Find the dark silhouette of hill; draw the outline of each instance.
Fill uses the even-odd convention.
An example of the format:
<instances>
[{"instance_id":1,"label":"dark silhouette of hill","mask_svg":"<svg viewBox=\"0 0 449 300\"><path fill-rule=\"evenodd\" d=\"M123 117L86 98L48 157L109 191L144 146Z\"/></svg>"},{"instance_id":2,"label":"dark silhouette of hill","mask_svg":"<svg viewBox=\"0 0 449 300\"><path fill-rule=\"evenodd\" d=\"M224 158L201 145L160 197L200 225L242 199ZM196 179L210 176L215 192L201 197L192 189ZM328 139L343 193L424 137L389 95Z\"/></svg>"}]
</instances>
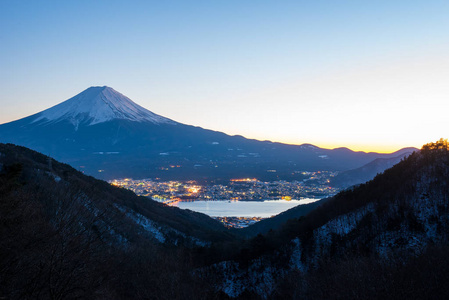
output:
<instances>
[{"instance_id":1,"label":"dark silhouette of hill","mask_svg":"<svg viewBox=\"0 0 449 300\"><path fill-rule=\"evenodd\" d=\"M207 246L218 240L233 240L232 234L222 224L202 214L166 206L144 197L140 197L127 190L114 187L105 182L83 174L68 166L27 148L6 144L0 145L0 298L17 299L56 299L97 298L118 299L148 297L181 299L181 294L191 292L195 284L189 281L189 275L183 271L188 266L187 249ZM172 285L178 286L178 291L173 290Z\"/></svg>"},{"instance_id":2,"label":"dark silhouette of hill","mask_svg":"<svg viewBox=\"0 0 449 300\"><path fill-rule=\"evenodd\" d=\"M255 236L259 234L265 234L272 230L278 229L284 225L288 220L295 219L302 217L308 214L326 201L328 199L323 199L312 203L300 205L283 212L273 217L265 219L245 228L240 229L236 232L242 236L251 237Z\"/></svg>"},{"instance_id":3,"label":"dark silhouette of hill","mask_svg":"<svg viewBox=\"0 0 449 300\"><path fill-rule=\"evenodd\" d=\"M256 297L266 297L278 299L447 299L449 295L447 284L449 278L447 249L449 249L449 154L447 139L426 145L367 183L348 189L325 201L305 216L290 220L278 229L255 237L243 244L232 260L226 264L218 263L210 267L218 274L225 274L217 278L218 284L227 294L243 298ZM232 280L232 285L226 280Z\"/></svg>"}]
</instances>

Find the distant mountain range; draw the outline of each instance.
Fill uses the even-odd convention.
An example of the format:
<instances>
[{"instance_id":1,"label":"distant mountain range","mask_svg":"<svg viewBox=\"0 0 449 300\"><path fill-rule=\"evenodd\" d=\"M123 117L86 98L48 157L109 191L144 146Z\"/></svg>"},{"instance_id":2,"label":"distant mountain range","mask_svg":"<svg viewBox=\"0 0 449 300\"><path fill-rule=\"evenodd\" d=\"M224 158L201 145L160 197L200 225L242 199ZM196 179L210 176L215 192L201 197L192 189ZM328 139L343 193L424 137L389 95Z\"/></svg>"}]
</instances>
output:
<instances>
[{"instance_id":1,"label":"distant mountain range","mask_svg":"<svg viewBox=\"0 0 449 300\"><path fill-rule=\"evenodd\" d=\"M361 167L352 170L344 171L340 173L331 180L330 185L334 187L343 188L359 184L364 183L372 179L377 175L392 167L408 156L414 152L410 148L410 152L403 152L399 155L395 157L387 158L378 158L367 164Z\"/></svg>"},{"instance_id":2,"label":"distant mountain range","mask_svg":"<svg viewBox=\"0 0 449 300\"><path fill-rule=\"evenodd\" d=\"M346 148L324 149L309 144L293 145L248 139L241 136L232 136L219 132L180 123L156 114L140 106L111 88L105 87L91 87L77 95L59 104L41 112L19 120L0 125L0 142L17 144L31 148L69 164L77 169L101 179L108 179L129 177L138 178L189 179L203 180L216 179L227 179L239 177L256 177L262 180L299 179L301 171L334 170L342 171L358 168L378 158L393 158L415 150L414 148L406 148L390 154L355 152Z\"/></svg>"}]
</instances>

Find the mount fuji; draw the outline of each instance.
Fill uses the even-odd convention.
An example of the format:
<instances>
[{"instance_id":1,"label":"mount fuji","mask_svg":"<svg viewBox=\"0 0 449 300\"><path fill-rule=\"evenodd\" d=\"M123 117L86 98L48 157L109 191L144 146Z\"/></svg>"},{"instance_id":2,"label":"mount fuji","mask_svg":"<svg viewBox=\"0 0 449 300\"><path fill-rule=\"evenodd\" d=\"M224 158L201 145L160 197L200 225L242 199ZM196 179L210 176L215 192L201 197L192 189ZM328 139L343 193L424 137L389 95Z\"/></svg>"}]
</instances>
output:
<instances>
[{"instance_id":1,"label":"mount fuji","mask_svg":"<svg viewBox=\"0 0 449 300\"><path fill-rule=\"evenodd\" d=\"M241 136L232 136L219 132L180 123L154 113L142 107L110 87L91 87L71 98L42 112L8 123L0 125L0 142L22 145L43 153L97 178L108 179L128 177L139 178L183 179L226 179L240 177L255 177L263 180L296 179L302 171L333 170L340 171L358 168L377 158L391 158L417 149L405 148L391 154L355 152L346 148L324 149L309 144L293 145L248 139Z\"/></svg>"},{"instance_id":2,"label":"mount fuji","mask_svg":"<svg viewBox=\"0 0 449 300\"><path fill-rule=\"evenodd\" d=\"M43 124L67 121L73 124L76 130L80 124L87 125L92 125L115 120L126 120L138 122L148 122L156 124L175 124L175 122L161 116L155 114L133 102L133 101L109 87L91 87L72 98L42 112L36 115L37 117L33 122L43 121Z\"/></svg>"}]
</instances>

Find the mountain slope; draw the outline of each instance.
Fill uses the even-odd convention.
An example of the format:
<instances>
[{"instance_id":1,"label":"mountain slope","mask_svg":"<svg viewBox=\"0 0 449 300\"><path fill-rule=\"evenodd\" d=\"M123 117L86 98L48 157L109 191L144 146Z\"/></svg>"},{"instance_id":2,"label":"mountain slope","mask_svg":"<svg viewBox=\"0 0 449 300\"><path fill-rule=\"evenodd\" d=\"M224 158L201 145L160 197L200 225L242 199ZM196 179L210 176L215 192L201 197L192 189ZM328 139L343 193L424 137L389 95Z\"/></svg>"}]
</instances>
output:
<instances>
[{"instance_id":1,"label":"mountain slope","mask_svg":"<svg viewBox=\"0 0 449 300\"><path fill-rule=\"evenodd\" d=\"M236 232L241 235L247 237L253 237L259 234L267 234L271 230L278 230L290 220L299 218L305 216L329 199L325 198L315 202L307 204L299 205L283 212L273 217L265 219L245 228L240 229Z\"/></svg>"},{"instance_id":2,"label":"mountain slope","mask_svg":"<svg viewBox=\"0 0 449 300\"><path fill-rule=\"evenodd\" d=\"M445 141L425 145L420 152L416 152L367 183L344 191L326 201L306 216L287 223L283 229L255 238L247 244L248 249L226 263L218 263L212 268L221 275L217 285L229 295L247 297L251 295L266 297L267 293L278 298L337 299L357 298L362 299L396 299L400 298L415 299L446 299L449 295L446 285L449 275L446 268L449 264L446 251L449 247L449 150ZM257 250L258 245L265 245L265 251ZM245 265L240 263L246 254ZM248 258L248 253L252 254L253 258Z\"/></svg>"},{"instance_id":3,"label":"mountain slope","mask_svg":"<svg viewBox=\"0 0 449 300\"><path fill-rule=\"evenodd\" d=\"M6 171L15 166L21 166L20 173L18 179L21 184L20 189L31 189L36 184L40 184L39 188L43 193L51 194L50 189L55 189L55 194L62 193L80 201L82 205L93 205L91 213L99 213L100 209L94 209L95 204L108 209L105 213L111 220L126 213L132 222L138 223L145 219L161 228L165 227L169 231L179 231L178 234L203 239L207 242L211 240L216 232L227 232L226 228L219 222L214 220L203 214L184 210L174 207L169 207L145 197L137 196L130 191L112 186L106 182L84 175L67 165L59 163L52 159L29 149L8 144L0 144L0 171ZM76 195L71 195L72 191ZM114 216L108 214L117 214Z\"/></svg>"},{"instance_id":4,"label":"mountain slope","mask_svg":"<svg viewBox=\"0 0 449 300\"><path fill-rule=\"evenodd\" d=\"M152 298L150 297L181 299L192 290L195 284L190 281L190 275L183 270L189 267L188 253L194 248L208 247L213 241L235 239L221 223L203 214L166 206L144 197L139 197L127 190L111 186L107 183L82 174L70 167L34 151L9 144L0 144L0 237L0 298L17 299L36 299L41 298L70 299L89 298L93 295L103 299ZM176 291L172 288L172 284L176 285Z\"/></svg>"},{"instance_id":5,"label":"mountain slope","mask_svg":"<svg viewBox=\"0 0 449 300\"><path fill-rule=\"evenodd\" d=\"M400 153L400 155L392 158L379 158L357 169L342 172L331 179L330 185L341 188L347 188L353 185L361 184L373 179L377 175L392 167L414 152L414 148L409 148L404 148ZM271 218L263 220L239 231L245 236L255 236L260 233L265 234L270 230L278 229L290 219L297 219L306 215L329 199L322 199L322 200L306 205L300 205L284 212ZM410 149L410 153L406 150Z\"/></svg>"},{"instance_id":6,"label":"mountain slope","mask_svg":"<svg viewBox=\"0 0 449 300\"><path fill-rule=\"evenodd\" d=\"M223 133L179 123L153 113L141 107L123 95L108 87L92 87L64 102L37 114L12 122L0 125L0 142L9 143L25 146L50 156L98 178L107 179L128 177L139 178L184 179L227 179L239 177L255 177L262 180L297 179L301 177L300 172L305 171L330 170L345 170L357 168L377 158L389 158L400 154L386 154L355 152L345 148L329 150L306 144L300 146L252 140L239 136L230 136Z\"/></svg>"}]
</instances>

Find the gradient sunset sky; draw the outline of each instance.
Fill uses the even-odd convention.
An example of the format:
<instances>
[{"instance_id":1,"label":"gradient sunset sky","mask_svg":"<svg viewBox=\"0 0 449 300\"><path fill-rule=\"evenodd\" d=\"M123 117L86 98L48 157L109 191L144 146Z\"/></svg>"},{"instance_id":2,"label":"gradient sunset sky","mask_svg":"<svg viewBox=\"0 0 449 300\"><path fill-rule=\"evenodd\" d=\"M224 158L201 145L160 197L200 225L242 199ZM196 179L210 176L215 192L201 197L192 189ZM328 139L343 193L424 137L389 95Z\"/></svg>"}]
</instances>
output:
<instances>
[{"instance_id":1,"label":"gradient sunset sky","mask_svg":"<svg viewBox=\"0 0 449 300\"><path fill-rule=\"evenodd\" d=\"M231 1L25 1L1 0L0 5L0 124L30 115L62 102L91 86L110 86L151 111L180 122L252 138L296 144L309 143L325 148L348 147L354 150L389 152L408 146L420 147L425 143L448 137L449 119L449 1L319 1Z\"/></svg>"}]
</instances>

